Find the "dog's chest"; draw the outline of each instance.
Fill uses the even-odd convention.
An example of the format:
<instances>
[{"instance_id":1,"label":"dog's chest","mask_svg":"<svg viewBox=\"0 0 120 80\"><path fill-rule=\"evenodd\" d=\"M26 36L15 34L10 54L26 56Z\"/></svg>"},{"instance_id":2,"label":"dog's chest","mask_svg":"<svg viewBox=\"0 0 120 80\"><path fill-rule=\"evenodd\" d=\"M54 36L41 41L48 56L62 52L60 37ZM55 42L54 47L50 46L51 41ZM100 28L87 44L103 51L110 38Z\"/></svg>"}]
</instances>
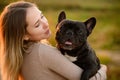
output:
<instances>
[{"instance_id":1,"label":"dog's chest","mask_svg":"<svg viewBox=\"0 0 120 80\"><path fill-rule=\"evenodd\" d=\"M69 60L72 62L76 61L77 59L77 57L71 56L66 53L65 54L64 56Z\"/></svg>"}]
</instances>

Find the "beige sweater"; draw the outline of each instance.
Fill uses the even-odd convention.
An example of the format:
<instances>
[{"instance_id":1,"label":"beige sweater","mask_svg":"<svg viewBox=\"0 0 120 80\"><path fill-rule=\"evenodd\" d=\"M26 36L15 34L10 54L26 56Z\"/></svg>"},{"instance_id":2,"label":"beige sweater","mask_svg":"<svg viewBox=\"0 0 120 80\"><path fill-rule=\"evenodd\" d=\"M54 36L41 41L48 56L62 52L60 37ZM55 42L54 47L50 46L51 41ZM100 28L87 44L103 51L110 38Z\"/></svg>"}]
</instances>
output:
<instances>
[{"instance_id":1,"label":"beige sweater","mask_svg":"<svg viewBox=\"0 0 120 80\"><path fill-rule=\"evenodd\" d=\"M81 76L82 71L83 70L79 68L79 67L75 65L62 55L61 54L57 49L51 46L45 44L39 43L34 43L28 50L29 53L25 53L24 55L24 59L22 67L22 74L25 80L79 80ZM105 70L101 70L103 74L103 77L102 75L101 80L105 80L106 76L106 72ZM91 79L94 80L95 80L95 76L94 78ZM99 80L101 79L96 79ZM100 77L99 75L98 77Z\"/></svg>"}]
</instances>

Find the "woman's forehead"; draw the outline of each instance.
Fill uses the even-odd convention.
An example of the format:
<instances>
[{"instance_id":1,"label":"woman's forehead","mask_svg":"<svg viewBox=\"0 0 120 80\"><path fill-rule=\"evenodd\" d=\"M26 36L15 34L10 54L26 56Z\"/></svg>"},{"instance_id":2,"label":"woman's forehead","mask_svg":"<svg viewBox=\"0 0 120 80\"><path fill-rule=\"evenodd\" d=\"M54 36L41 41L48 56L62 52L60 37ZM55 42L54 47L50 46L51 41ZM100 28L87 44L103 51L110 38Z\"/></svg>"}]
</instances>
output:
<instances>
[{"instance_id":1,"label":"woman's forehead","mask_svg":"<svg viewBox=\"0 0 120 80\"><path fill-rule=\"evenodd\" d=\"M29 9L28 7L27 14L27 18L31 18L33 15L34 17L41 14L43 13L36 7L30 7Z\"/></svg>"},{"instance_id":2,"label":"woman's forehead","mask_svg":"<svg viewBox=\"0 0 120 80\"><path fill-rule=\"evenodd\" d=\"M28 8L26 18L26 20L29 26L33 26L35 22L39 19L40 19L40 17L42 13L37 7L30 7L32 8Z\"/></svg>"}]
</instances>

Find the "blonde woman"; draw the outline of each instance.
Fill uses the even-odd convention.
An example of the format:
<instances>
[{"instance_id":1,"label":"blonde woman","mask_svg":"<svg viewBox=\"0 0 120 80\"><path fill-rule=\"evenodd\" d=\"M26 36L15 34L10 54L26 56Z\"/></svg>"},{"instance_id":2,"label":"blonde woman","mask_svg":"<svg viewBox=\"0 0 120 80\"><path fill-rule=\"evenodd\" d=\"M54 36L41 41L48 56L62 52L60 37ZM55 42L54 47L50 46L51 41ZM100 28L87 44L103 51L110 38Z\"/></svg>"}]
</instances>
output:
<instances>
[{"instance_id":1,"label":"blonde woman","mask_svg":"<svg viewBox=\"0 0 120 80\"><path fill-rule=\"evenodd\" d=\"M82 69L75 65L64 57L56 48L42 43L40 42L41 40L49 38L51 33L49 27L48 21L47 20L40 10L39 10L35 4L28 2L23 1L19 1L19 2L10 3L9 5L5 7L5 8L1 14L0 19L0 41L1 61L1 74L2 80L19 80L23 78L23 80L79 80L81 76L82 70ZM101 69L98 72L95 76L90 79L92 80L105 80L106 78L106 66L102 65Z\"/></svg>"}]
</instances>

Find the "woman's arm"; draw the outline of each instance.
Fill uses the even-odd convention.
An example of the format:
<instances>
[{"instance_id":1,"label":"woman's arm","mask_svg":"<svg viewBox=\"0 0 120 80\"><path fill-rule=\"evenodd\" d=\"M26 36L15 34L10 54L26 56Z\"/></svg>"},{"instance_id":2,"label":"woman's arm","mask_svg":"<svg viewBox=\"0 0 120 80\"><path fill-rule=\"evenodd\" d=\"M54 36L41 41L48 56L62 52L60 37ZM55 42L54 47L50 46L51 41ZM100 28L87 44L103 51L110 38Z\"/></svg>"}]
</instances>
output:
<instances>
[{"instance_id":1,"label":"woman's arm","mask_svg":"<svg viewBox=\"0 0 120 80\"><path fill-rule=\"evenodd\" d=\"M69 80L80 80L81 76L83 70L71 62L58 51L57 49L50 46L44 46L43 48L42 46L42 51L44 51L42 55L43 56L45 61L47 61L45 63L47 64L48 68L59 74ZM96 80L93 76L92 80Z\"/></svg>"}]
</instances>

